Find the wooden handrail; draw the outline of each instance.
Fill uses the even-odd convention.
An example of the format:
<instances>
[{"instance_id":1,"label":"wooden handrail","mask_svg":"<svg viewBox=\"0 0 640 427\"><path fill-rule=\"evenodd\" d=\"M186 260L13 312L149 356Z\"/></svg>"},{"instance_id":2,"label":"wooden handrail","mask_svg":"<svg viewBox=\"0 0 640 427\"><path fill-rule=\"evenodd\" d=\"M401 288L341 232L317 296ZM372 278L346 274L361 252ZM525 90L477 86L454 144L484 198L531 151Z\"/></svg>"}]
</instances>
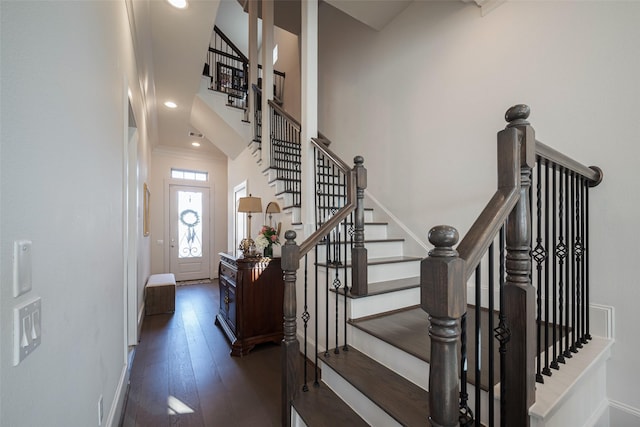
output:
<instances>
[{"instance_id":1,"label":"wooden handrail","mask_svg":"<svg viewBox=\"0 0 640 427\"><path fill-rule=\"evenodd\" d=\"M218 26L214 26L214 29L215 33L219 35L232 49L237 54L242 58L242 61L248 63L249 61L248 59L236 45L220 30Z\"/></svg>"},{"instance_id":2,"label":"wooden handrail","mask_svg":"<svg viewBox=\"0 0 640 427\"><path fill-rule=\"evenodd\" d=\"M268 100L268 105L272 107L276 112L287 119L293 126L296 130L301 131L301 126L299 122L277 104L272 101L273 100Z\"/></svg>"},{"instance_id":3,"label":"wooden handrail","mask_svg":"<svg viewBox=\"0 0 640 427\"><path fill-rule=\"evenodd\" d=\"M589 180L591 187L596 186L603 180L603 173L601 169L597 167L587 167L569 157L546 145L541 142L536 140L536 155L541 157L569 170L576 172Z\"/></svg>"},{"instance_id":4,"label":"wooden handrail","mask_svg":"<svg viewBox=\"0 0 640 427\"><path fill-rule=\"evenodd\" d=\"M464 280L466 281L471 277L486 251L495 238L511 212L516 205L519 199L519 190L516 188L508 191L498 190L491 199L458 246L457 248L460 258L465 259Z\"/></svg>"},{"instance_id":5,"label":"wooden handrail","mask_svg":"<svg viewBox=\"0 0 640 427\"><path fill-rule=\"evenodd\" d=\"M351 170L351 167L347 164L327 147L331 144L326 144L327 138L318 139L320 138L312 138L311 140L312 144L322 151L325 156L338 165L343 172Z\"/></svg>"}]
</instances>

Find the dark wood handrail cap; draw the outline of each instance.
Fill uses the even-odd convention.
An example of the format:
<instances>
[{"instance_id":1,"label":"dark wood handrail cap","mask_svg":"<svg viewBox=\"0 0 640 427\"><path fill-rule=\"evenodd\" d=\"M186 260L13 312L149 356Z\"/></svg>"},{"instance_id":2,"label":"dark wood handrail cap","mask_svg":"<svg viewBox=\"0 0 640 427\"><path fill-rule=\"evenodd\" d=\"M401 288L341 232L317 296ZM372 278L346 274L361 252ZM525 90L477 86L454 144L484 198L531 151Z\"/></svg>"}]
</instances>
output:
<instances>
[{"instance_id":1,"label":"dark wood handrail cap","mask_svg":"<svg viewBox=\"0 0 640 427\"><path fill-rule=\"evenodd\" d=\"M434 249L429 252L429 256L440 257L447 257L458 256L457 252L452 247L459 242L459 234L455 227L444 225L438 225L431 229L428 234L428 239L430 243L434 245Z\"/></svg>"},{"instance_id":2,"label":"dark wood handrail cap","mask_svg":"<svg viewBox=\"0 0 640 427\"><path fill-rule=\"evenodd\" d=\"M602 182L603 178L603 173L602 169L596 166L590 166L588 167L598 173L598 179L595 181L589 181L589 187L594 187L598 185Z\"/></svg>"},{"instance_id":3,"label":"dark wood handrail cap","mask_svg":"<svg viewBox=\"0 0 640 427\"><path fill-rule=\"evenodd\" d=\"M284 236L286 241L287 241L287 244L295 244L295 240L297 236L296 232L293 230L289 230L287 231L286 231ZM291 242L293 243L288 243Z\"/></svg>"},{"instance_id":4,"label":"dark wood handrail cap","mask_svg":"<svg viewBox=\"0 0 640 427\"><path fill-rule=\"evenodd\" d=\"M354 163L357 165L362 165L364 162L364 157L359 155L354 157Z\"/></svg>"},{"instance_id":5,"label":"dark wood handrail cap","mask_svg":"<svg viewBox=\"0 0 640 427\"><path fill-rule=\"evenodd\" d=\"M526 120L530 114L530 107L525 104L518 104L511 107L506 111L505 115L505 119L509 124L509 126L528 124Z\"/></svg>"}]
</instances>

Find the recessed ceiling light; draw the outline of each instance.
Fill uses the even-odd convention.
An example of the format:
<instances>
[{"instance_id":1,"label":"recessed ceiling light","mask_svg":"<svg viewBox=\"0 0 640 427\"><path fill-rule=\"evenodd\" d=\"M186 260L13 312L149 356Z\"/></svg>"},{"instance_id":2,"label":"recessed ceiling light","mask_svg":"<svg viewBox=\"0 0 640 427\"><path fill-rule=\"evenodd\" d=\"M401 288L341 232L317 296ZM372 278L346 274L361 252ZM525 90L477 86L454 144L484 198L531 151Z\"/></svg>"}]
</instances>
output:
<instances>
[{"instance_id":1,"label":"recessed ceiling light","mask_svg":"<svg viewBox=\"0 0 640 427\"><path fill-rule=\"evenodd\" d=\"M186 8L188 4L186 0L168 0L169 3L176 8L181 9L182 9Z\"/></svg>"},{"instance_id":2,"label":"recessed ceiling light","mask_svg":"<svg viewBox=\"0 0 640 427\"><path fill-rule=\"evenodd\" d=\"M171 101L167 101L163 104L167 107L173 109L177 108L177 104L175 102Z\"/></svg>"},{"instance_id":3,"label":"recessed ceiling light","mask_svg":"<svg viewBox=\"0 0 640 427\"><path fill-rule=\"evenodd\" d=\"M201 144L198 142L193 142L190 144L194 147L200 147Z\"/></svg>"}]
</instances>

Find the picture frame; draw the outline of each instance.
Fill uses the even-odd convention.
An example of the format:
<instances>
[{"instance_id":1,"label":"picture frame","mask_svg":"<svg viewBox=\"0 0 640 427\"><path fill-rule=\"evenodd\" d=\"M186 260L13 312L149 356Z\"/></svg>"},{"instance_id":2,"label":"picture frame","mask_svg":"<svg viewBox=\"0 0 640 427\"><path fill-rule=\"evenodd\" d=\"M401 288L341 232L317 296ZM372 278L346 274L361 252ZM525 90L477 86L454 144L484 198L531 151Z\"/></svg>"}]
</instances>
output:
<instances>
[{"instance_id":1,"label":"picture frame","mask_svg":"<svg viewBox=\"0 0 640 427\"><path fill-rule=\"evenodd\" d=\"M143 190L144 194L143 195L143 236L149 236L150 232L150 190L148 185L144 182Z\"/></svg>"}]
</instances>

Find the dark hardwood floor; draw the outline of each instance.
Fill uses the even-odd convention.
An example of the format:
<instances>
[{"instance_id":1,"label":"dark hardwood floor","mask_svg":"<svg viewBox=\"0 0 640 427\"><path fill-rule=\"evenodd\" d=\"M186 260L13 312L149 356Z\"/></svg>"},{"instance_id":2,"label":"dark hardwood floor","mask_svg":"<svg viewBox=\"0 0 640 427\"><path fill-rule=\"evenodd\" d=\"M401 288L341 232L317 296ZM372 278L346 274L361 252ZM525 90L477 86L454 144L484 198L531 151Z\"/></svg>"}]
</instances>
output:
<instances>
[{"instance_id":1,"label":"dark hardwood floor","mask_svg":"<svg viewBox=\"0 0 640 427\"><path fill-rule=\"evenodd\" d=\"M280 426L280 347L273 344L258 345L248 355L241 358L229 356L230 346L221 330L214 324L219 298L217 280L212 284L201 284L178 286L176 293L176 312L172 315L152 315L144 318L140 342L137 346L130 377L130 384L121 426L125 427L192 426L265 426Z\"/></svg>"}]
</instances>

